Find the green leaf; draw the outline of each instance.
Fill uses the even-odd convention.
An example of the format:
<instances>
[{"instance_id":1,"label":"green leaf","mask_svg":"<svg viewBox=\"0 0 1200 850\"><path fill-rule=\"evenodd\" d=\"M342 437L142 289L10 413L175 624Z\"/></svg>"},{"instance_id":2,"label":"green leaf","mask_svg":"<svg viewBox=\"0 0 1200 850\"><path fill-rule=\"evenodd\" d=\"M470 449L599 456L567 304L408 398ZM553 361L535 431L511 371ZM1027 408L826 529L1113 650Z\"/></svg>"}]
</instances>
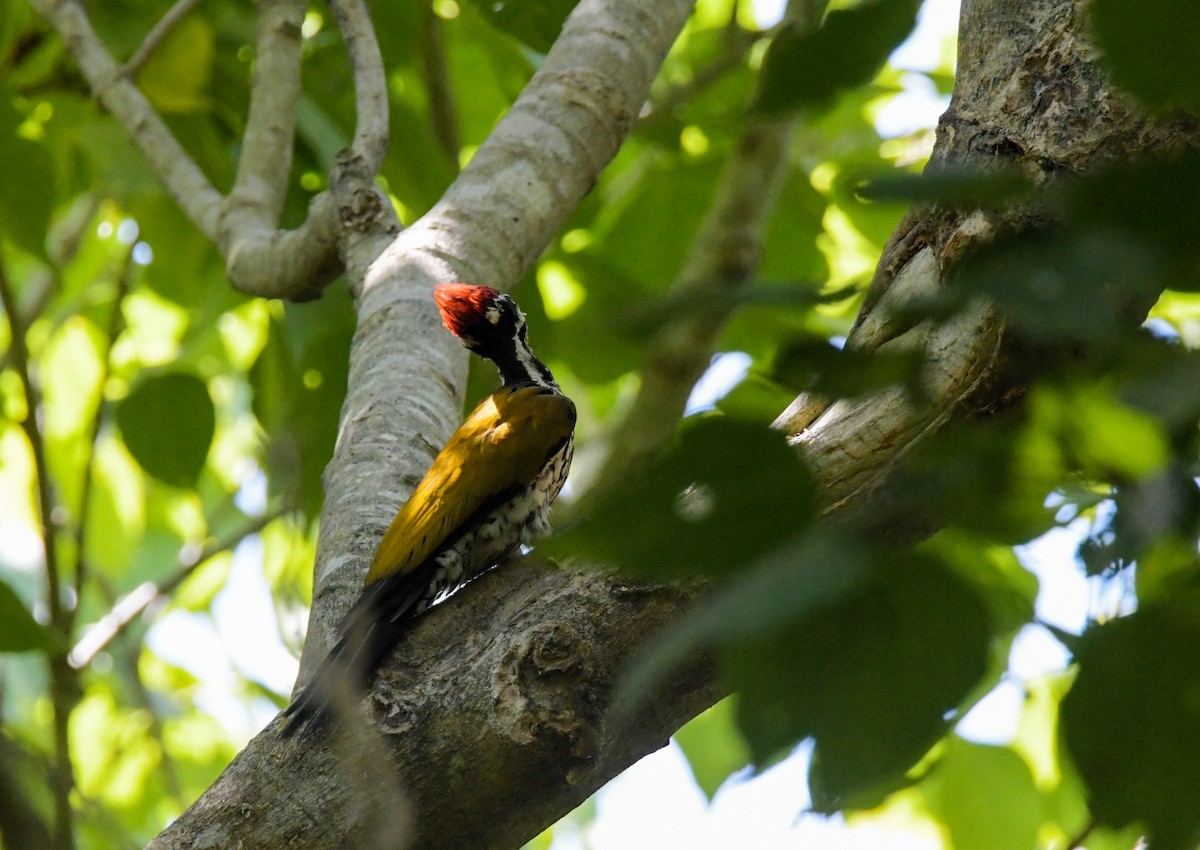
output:
<instances>
[{"instance_id":1,"label":"green leaf","mask_svg":"<svg viewBox=\"0 0 1200 850\"><path fill-rule=\"evenodd\" d=\"M1131 91L1149 107L1164 108L1181 106L1193 109L1200 108L1200 51L1196 50L1196 33L1200 31L1200 5L1191 0L1095 0L1090 9L1096 39L1118 83Z\"/></svg>"},{"instance_id":2,"label":"green leaf","mask_svg":"<svg viewBox=\"0 0 1200 850\"><path fill-rule=\"evenodd\" d=\"M555 553L586 553L635 575L662 577L727 575L737 567L751 562L806 527L813 520L816 502L812 476L782 434L763 425L711 416L686 420L677 445L643 474L619 485L591 510L589 518L550 543Z\"/></svg>"},{"instance_id":3,"label":"green leaf","mask_svg":"<svg viewBox=\"0 0 1200 850\"><path fill-rule=\"evenodd\" d=\"M1195 847L1200 835L1200 713L1200 653L1200 601L1194 588L1188 594L1178 594L1167 603L1147 606L1129 616L1087 630L1077 654L1079 675L1062 704L1061 715L1065 743L1087 786L1092 810L1102 825L1119 828L1139 822L1148 830L1151 847L1178 850Z\"/></svg>"},{"instance_id":4,"label":"green leaf","mask_svg":"<svg viewBox=\"0 0 1200 850\"><path fill-rule=\"evenodd\" d=\"M862 550L854 543L829 532L813 532L783 546L715 588L689 612L633 660L612 698L618 712L635 706L652 684L677 664L698 651L766 638L800 619L815 616L855 590L864 582L869 566Z\"/></svg>"},{"instance_id":5,"label":"green leaf","mask_svg":"<svg viewBox=\"0 0 1200 850\"><path fill-rule=\"evenodd\" d=\"M510 34L541 53L547 53L560 33L564 22L579 0L470 0L492 25Z\"/></svg>"},{"instance_id":6,"label":"green leaf","mask_svg":"<svg viewBox=\"0 0 1200 850\"><path fill-rule=\"evenodd\" d=\"M1001 417L987 422L948 426L902 458L896 487L912 510L919 510L939 525L953 525L1008 544L1023 543L1050 529L1055 524L1053 512L1045 506L1045 498L1061 483L1066 469L1055 434Z\"/></svg>"},{"instance_id":7,"label":"green leaf","mask_svg":"<svg viewBox=\"0 0 1200 850\"><path fill-rule=\"evenodd\" d=\"M915 203L936 203L946 207L969 210L981 208L1001 209L1016 202L1031 193L1033 187L1028 177L1015 168L1002 168L988 171L941 166L936 170L929 170L920 175L894 174L871 180L857 189L859 196L871 201Z\"/></svg>"},{"instance_id":8,"label":"green leaf","mask_svg":"<svg viewBox=\"0 0 1200 850\"><path fill-rule=\"evenodd\" d=\"M116 417L127 448L146 472L164 482L178 487L190 487L194 485L205 463L215 430L215 411L205 383L194 374L177 372L158 375L142 382L117 406Z\"/></svg>"},{"instance_id":9,"label":"green leaf","mask_svg":"<svg viewBox=\"0 0 1200 850\"><path fill-rule=\"evenodd\" d=\"M1015 329L1032 342L1060 345L1065 339L1093 342L1121 337L1132 325L1131 316L1148 308L1162 285L1163 267L1158 256L1147 245L1115 229L1049 230L1001 240L991 247L966 258L953 272L951 286L965 297L981 294L997 305Z\"/></svg>"},{"instance_id":10,"label":"green leaf","mask_svg":"<svg viewBox=\"0 0 1200 850\"><path fill-rule=\"evenodd\" d=\"M1200 262L1200 246L1194 236L1200 228L1200 211L1194 201L1200 190L1200 153L1189 152L1148 159L1123 161L1069 186L1066 201L1066 216L1077 230L1132 245L1131 258L1137 260L1140 252L1149 255L1146 269L1159 275L1158 285L1149 293L1155 297L1163 285L1193 290L1200 286L1197 266ZM1126 283L1125 290L1138 291ZM1112 273L1097 279L1113 278Z\"/></svg>"},{"instance_id":11,"label":"green leaf","mask_svg":"<svg viewBox=\"0 0 1200 850\"><path fill-rule=\"evenodd\" d=\"M873 578L849 598L762 639L740 643L720 653L725 681L739 692L738 723L759 765L808 737L816 739L810 779L814 810L828 813L850 805L871 806L904 781L904 775L950 726L947 717L986 673L991 635L987 613L975 589L930 559L891 553Z\"/></svg>"},{"instance_id":12,"label":"green leaf","mask_svg":"<svg viewBox=\"0 0 1200 850\"><path fill-rule=\"evenodd\" d=\"M729 776L746 767L750 759L750 754L735 725L734 712L735 697L729 697L709 708L677 731L673 737L684 753L697 783L711 802L720 787Z\"/></svg>"},{"instance_id":13,"label":"green leaf","mask_svg":"<svg viewBox=\"0 0 1200 850\"><path fill-rule=\"evenodd\" d=\"M205 92L212 77L215 36L213 29L203 18L194 15L185 18L177 24L150 57L137 75L138 86L158 109L169 112L190 112L207 109L211 100Z\"/></svg>"},{"instance_id":14,"label":"green leaf","mask_svg":"<svg viewBox=\"0 0 1200 850\"><path fill-rule=\"evenodd\" d=\"M759 89L752 107L756 112L774 113L827 104L840 91L862 85L870 81L883 66L888 56L910 33L915 23L921 0L874 0L846 9L834 9L827 14L821 27L813 32L787 28L773 40L763 60Z\"/></svg>"},{"instance_id":15,"label":"green leaf","mask_svg":"<svg viewBox=\"0 0 1200 850\"><path fill-rule=\"evenodd\" d=\"M23 249L36 256L44 257L47 232L55 199L55 187L52 163L47 149L18 135L18 128L24 118L12 105L12 95L6 87L0 86L0 234L8 236Z\"/></svg>"},{"instance_id":16,"label":"green leaf","mask_svg":"<svg viewBox=\"0 0 1200 850\"><path fill-rule=\"evenodd\" d=\"M975 744L952 735L925 789L932 812L946 825L954 850L1006 850L1038 847L1038 831L1043 819L1041 796L1025 761L1012 748Z\"/></svg>"},{"instance_id":17,"label":"green leaf","mask_svg":"<svg viewBox=\"0 0 1200 850\"><path fill-rule=\"evenodd\" d=\"M45 628L36 622L16 593L7 583L0 581L0 652L22 652L46 649L50 644L50 635Z\"/></svg>"}]
</instances>

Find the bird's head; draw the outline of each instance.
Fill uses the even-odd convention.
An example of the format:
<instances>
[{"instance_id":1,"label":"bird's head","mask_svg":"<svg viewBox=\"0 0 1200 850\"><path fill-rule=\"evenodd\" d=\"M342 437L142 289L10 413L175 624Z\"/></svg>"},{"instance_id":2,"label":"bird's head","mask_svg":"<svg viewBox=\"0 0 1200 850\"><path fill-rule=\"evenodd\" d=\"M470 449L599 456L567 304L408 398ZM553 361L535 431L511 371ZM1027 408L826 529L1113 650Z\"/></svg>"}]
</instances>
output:
<instances>
[{"instance_id":1,"label":"bird's head","mask_svg":"<svg viewBox=\"0 0 1200 850\"><path fill-rule=\"evenodd\" d=\"M434 297L446 328L458 337L468 349L495 362L505 384L531 383L557 389L557 384L547 367L534 356L528 345L526 319L511 297L492 288L458 283L445 283L435 287Z\"/></svg>"},{"instance_id":2,"label":"bird's head","mask_svg":"<svg viewBox=\"0 0 1200 850\"><path fill-rule=\"evenodd\" d=\"M527 334L525 317L511 297L490 287L456 283L445 283L435 287L434 296L445 327L458 337L466 347L483 356L495 359L497 354L513 351L517 344L525 348Z\"/></svg>"}]
</instances>

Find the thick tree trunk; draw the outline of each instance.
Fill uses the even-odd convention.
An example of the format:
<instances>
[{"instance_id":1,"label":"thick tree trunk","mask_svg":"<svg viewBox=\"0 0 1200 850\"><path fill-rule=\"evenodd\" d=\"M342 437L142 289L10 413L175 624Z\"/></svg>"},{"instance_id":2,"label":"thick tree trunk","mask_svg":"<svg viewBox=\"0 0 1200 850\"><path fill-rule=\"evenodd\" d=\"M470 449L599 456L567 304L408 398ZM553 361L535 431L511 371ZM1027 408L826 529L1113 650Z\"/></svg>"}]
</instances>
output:
<instances>
[{"instance_id":1,"label":"thick tree trunk","mask_svg":"<svg viewBox=\"0 0 1200 850\"><path fill-rule=\"evenodd\" d=\"M518 847L633 762L661 745L681 724L713 702L721 692L712 669L701 661L656 685L632 720L619 726L609 721L609 696L631 652L695 601L690 593L672 589L640 589L583 569L556 569L527 558L491 572L423 620L393 657L368 702L374 721L344 738L278 739L273 725L254 740L203 798L155 841L157 848ZM464 376L462 356L437 332L427 292L433 279L454 271L478 283L514 280L531 262L562 219L508 180L538 178L539 191L576 200L587 187L573 184L572 161L611 156L617 140L581 152L590 137L537 121L540 111L578 102L581 91L612 109L609 126L624 127L636 114L646 87L617 85L601 75L560 75L553 55L541 73L551 80L514 108L522 133L501 134L477 155L457 193L389 246L368 273L367 267L387 242L371 225L346 265L365 281L341 439L327 476L329 502L323 521L315 611L305 670L321 657L333 625L356 593L372 549L393 511L454 424ZM1009 161L1045 181L1141 151L1197 142L1193 129L1155 125L1114 94L1082 37L1082 0L964 0L959 71L953 102L939 129L933 167ZM899 344L919 344L929 355L926 378L934 404L917 409L897 390L852 405L800 399L778 422L813 465L832 512L847 509L882 491L898 455L946 420L1005 404L1010 353L1002 324L986 306L943 327L901 327L891 318L897 304L941 284L945 271L965 252L1023 217L933 211L911 214L889 244L851 344L870 349ZM686 11L686 3L658 4L658 17L633 12L619 21L627 64L655 68ZM534 169L545 136L565 140L560 161L548 173ZM512 213L480 224L477 205L487 200ZM654 27L651 38L630 36L636 28ZM605 4L581 5L584 16ZM589 118L568 113L567 124Z\"/></svg>"}]
</instances>

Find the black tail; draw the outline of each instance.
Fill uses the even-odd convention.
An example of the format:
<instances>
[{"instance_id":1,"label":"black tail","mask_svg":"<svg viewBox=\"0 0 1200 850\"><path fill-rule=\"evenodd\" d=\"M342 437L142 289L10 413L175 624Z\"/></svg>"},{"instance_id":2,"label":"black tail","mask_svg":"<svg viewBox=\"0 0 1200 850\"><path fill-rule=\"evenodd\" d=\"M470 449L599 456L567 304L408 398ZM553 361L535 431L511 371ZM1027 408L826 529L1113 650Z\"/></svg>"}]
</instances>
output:
<instances>
[{"instance_id":1,"label":"black tail","mask_svg":"<svg viewBox=\"0 0 1200 850\"><path fill-rule=\"evenodd\" d=\"M411 619L410 611L423 594L411 592L413 575L384 579L368 587L344 619L339 629L340 637L314 675L283 713L285 723L280 729L281 737L291 737L303 729L317 730L334 715L351 716L368 689L377 667L398 641Z\"/></svg>"}]
</instances>

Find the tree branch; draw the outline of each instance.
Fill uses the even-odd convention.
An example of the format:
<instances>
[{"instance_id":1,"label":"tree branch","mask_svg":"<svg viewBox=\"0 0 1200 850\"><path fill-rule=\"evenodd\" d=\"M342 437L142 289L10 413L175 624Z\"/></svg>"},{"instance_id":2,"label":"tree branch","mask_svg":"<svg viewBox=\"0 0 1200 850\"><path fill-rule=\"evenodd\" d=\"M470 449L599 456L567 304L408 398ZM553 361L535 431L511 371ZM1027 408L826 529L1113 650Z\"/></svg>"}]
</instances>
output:
<instances>
[{"instance_id":1,"label":"tree branch","mask_svg":"<svg viewBox=\"0 0 1200 850\"><path fill-rule=\"evenodd\" d=\"M30 0L31 6L50 22L79 66L96 97L132 138L166 189L201 233L221 249L226 259L226 273L235 288L250 295L305 300L314 297L343 270L336 251L340 224L337 206L327 192L312 198L305 223L290 232L275 229L290 167L292 119L298 82L299 28L305 4L290 0L275 0L265 5L260 27L258 71L248 127L246 150L234 195L227 201L215 188L175 138L161 118L100 41L82 5L71 0ZM387 147L387 82L366 7L362 0L334 0L332 7L348 48L355 74L358 121L352 149L362 159L373 179ZM152 49L151 38L165 37L168 21L164 18L142 47Z\"/></svg>"},{"instance_id":2,"label":"tree branch","mask_svg":"<svg viewBox=\"0 0 1200 850\"><path fill-rule=\"evenodd\" d=\"M519 846L609 778L653 748L721 692L712 670L700 661L655 684L628 727L608 720L609 696L632 652L695 601L685 589L632 587L594 573L554 569L525 558L494 570L419 621L389 663L368 700L375 723L353 726L354 747L341 747L327 736L281 742L271 727L255 739L205 795L153 842L155 848L376 846L414 836L394 824L395 783L404 787L421 848ZM437 327L428 286L448 273L483 283L509 284L525 270L620 140L688 7L681 1L583 0L530 87L435 210L373 259L385 221L369 216L346 261L358 295L359 322L339 443L327 474L313 614L305 655L306 671L323 655L335 624L359 590L369 556L395 510L457 420L464 357ZM1034 159L1080 139L1080 115L1105 115L1102 131L1080 143L1111 157L1178 140L1178 130L1158 129L1109 96L1093 57L1059 21L1078 27L1071 0L1048 0L1035 6L996 3L992 19L970 21L974 0L964 3L962 50L975 61L987 57L986 85L962 88L940 142L945 155L963 163L994 159L995 150L974 144L983 112L1000 102L986 126L1031 132L1063 120L1023 148ZM982 401L1003 399L1004 386L988 379L1005 356L1004 339L990 315L963 318L956 333L978 332L987 344L977 345L926 329L934 412L916 416L903 399L842 406L840 430L809 428L793 435L828 488L840 487L839 468L881 484L897 453L923 433ZM979 236L967 215L932 217L885 260L893 286L913 265L931 285L940 285L941 269ZM1037 68L1073 74L1070 109L1019 115L992 87L1025 93ZM1027 39L1046 35L1059 60L1049 63ZM916 259L926 247L933 251L932 264ZM603 73L616 62L624 74Z\"/></svg>"},{"instance_id":3,"label":"tree branch","mask_svg":"<svg viewBox=\"0 0 1200 850\"><path fill-rule=\"evenodd\" d=\"M462 347L440 329L429 292L436 281L458 278L507 287L527 270L616 151L640 109L654 75L691 9L689 0L584 0L569 18L559 40L527 88L438 205L428 215L388 244L387 227L362 183L351 195L360 206L343 207L343 255L358 302L358 331L352 351L349 386L337 448L326 475L313 610L304 658L305 673L323 656L336 623L358 593L370 554L393 514L460 418L466 361ZM386 754L369 747L347 767L330 744L288 744L269 732L253 741L211 790L155 841L154 847L334 847L371 842L381 818L396 806L395 792L377 776L395 771L411 800L422 846L470 846L465 836L535 834L565 802L551 799L543 810L497 825L513 807L516 785L489 782L497 796L450 808L412 793L421 776L434 778L420 746L433 743L423 734L409 735L413 749ZM442 617L426 618L421 645L444 656L443 668L452 679L457 650L433 631L466 616L480 626L504 597L489 595L488 584L472 595L482 607L473 612L458 601ZM570 797L581 799L593 785L622 766L610 739L594 738L579 725L579 756L596 755L597 769L571 771ZM606 605L613 617L604 637L622 631L625 614L661 621L674 606L646 605L640 590L619 591ZM567 727L537 720L514 703L510 716L513 732L532 744L545 734L557 742L576 734ZM663 744L659 723L653 722L620 738L643 754ZM656 703L658 714L671 724L713 697L707 694L682 704ZM487 723L485 714L466 715L493 747L516 740ZM526 639L524 655L542 666L553 663L552 642ZM588 600L611 596L615 584L595 578L576 598L585 614ZM567 574L538 571L549 590ZM351 187L358 180L353 156L344 163ZM363 759L370 765L372 780L359 790ZM492 704L491 690L481 684L473 698ZM505 768L525 772L534 764L523 757ZM519 567L504 581L533 577ZM560 783L564 773L555 771L542 779ZM536 745L526 755L546 764ZM520 696L516 682L509 698Z\"/></svg>"},{"instance_id":4,"label":"tree branch","mask_svg":"<svg viewBox=\"0 0 1200 850\"><path fill-rule=\"evenodd\" d=\"M297 106L300 94L301 27L307 7L305 0L261 0L257 5L257 39L249 108L236 180L226 201L221 224L224 254L235 252L239 242L257 240L276 229L287 191L291 170Z\"/></svg>"},{"instance_id":5,"label":"tree branch","mask_svg":"<svg viewBox=\"0 0 1200 850\"><path fill-rule=\"evenodd\" d=\"M230 224L227 252L227 275L237 289L253 295L304 300L316 297L343 269L338 243L342 225L364 215L349 196L339 198L328 191L312 198L304 224L292 231L259 228L246 233ZM385 70L367 8L361 0L330 0L331 7L349 54L355 82L357 121L355 135L350 149L357 188L350 192L368 191L387 151L388 101ZM331 175L331 184L346 180L345 167L341 175ZM354 227L362 227L361 221L351 221Z\"/></svg>"},{"instance_id":6,"label":"tree branch","mask_svg":"<svg viewBox=\"0 0 1200 850\"><path fill-rule=\"evenodd\" d=\"M329 0L331 9L348 51L355 85L356 107L356 128L351 150L355 155L362 158L365 169L372 175L378 172L388 147L389 111L386 74L368 8L363 0Z\"/></svg>"},{"instance_id":7,"label":"tree branch","mask_svg":"<svg viewBox=\"0 0 1200 850\"><path fill-rule=\"evenodd\" d=\"M214 243L218 243L222 197L175 138L145 97L122 71L95 32L82 5L72 0L28 0L36 11L49 21L78 65L97 99L114 117L139 148L160 180L187 216L204 236Z\"/></svg>"}]
</instances>

